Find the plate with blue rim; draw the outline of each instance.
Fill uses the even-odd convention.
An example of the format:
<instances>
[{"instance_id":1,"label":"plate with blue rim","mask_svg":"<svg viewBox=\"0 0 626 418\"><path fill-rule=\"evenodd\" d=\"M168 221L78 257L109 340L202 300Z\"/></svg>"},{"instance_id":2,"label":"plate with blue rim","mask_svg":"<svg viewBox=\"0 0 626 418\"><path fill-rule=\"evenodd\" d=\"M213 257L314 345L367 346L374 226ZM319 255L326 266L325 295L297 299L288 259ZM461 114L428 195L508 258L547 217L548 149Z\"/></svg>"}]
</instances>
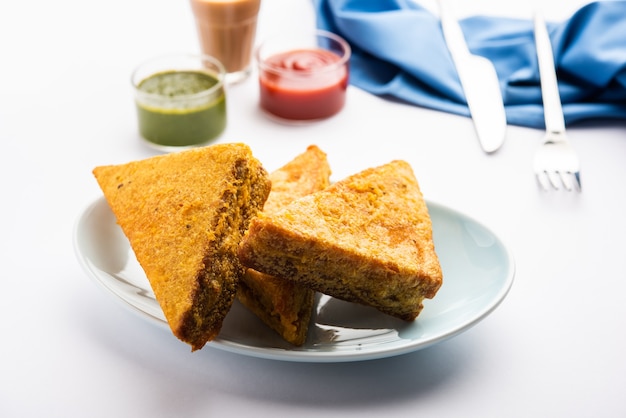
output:
<instances>
[{"instance_id":1,"label":"plate with blue rim","mask_svg":"<svg viewBox=\"0 0 626 418\"><path fill-rule=\"evenodd\" d=\"M433 227L433 238L443 273L443 285L433 299L424 301L424 309L415 321L408 322L385 315L369 307L343 301L318 293L306 343L299 348L287 343L238 302L234 303L225 320L219 336L205 346L254 357L278 360L304 362L342 362L368 360L401 355L431 346L460 334L478 323L496 309L508 294L514 279L515 267L512 253L499 237L486 226L466 215L440 204L427 201ZM101 197L87 205L81 213L74 227L73 241L76 257L86 273L117 301L148 321L163 327L169 334L169 327L144 273L105 199Z\"/></svg>"}]
</instances>

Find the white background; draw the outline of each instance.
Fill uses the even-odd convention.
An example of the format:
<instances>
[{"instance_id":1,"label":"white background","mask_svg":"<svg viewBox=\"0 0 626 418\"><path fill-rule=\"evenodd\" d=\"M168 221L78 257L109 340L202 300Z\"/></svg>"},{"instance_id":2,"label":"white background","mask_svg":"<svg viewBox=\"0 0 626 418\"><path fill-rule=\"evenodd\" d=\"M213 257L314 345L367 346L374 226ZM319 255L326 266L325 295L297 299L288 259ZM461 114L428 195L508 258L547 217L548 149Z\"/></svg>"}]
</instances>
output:
<instances>
[{"instance_id":1,"label":"white background","mask_svg":"<svg viewBox=\"0 0 626 418\"><path fill-rule=\"evenodd\" d=\"M101 194L91 174L93 167L155 155L138 138L129 78L133 68L144 59L167 52L197 50L198 45L189 4L183 0L112 0L104 2L30 0L0 3L0 255L0 335L0 417L97 417L318 416L553 417L626 417L626 332L626 263L623 238L626 234L626 125L622 122L574 126L568 131L583 163L583 194L539 192L531 171L532 156L543 136L542 131L510 126L504 147L491 156L480 151L470 119L385 101L351 87L346 108L335 118L307 127L282 126L265 119L257 108L258 94L255 76L228 91L229 126L219 142L244 141L271 171L314 143L327 152L335 179L399 157L411 162L425 197L465 213L492 228L512 249L517 265L516 280L506 300L490 316L469 331L436 346L407 355L375 361L332 364L305 364L256 359L207 348L195 353L168 333L126 310L94 284L79 267L72 249L72 228L82 209ZM542 7L548 20L565 18L585 2L553 0L514 2L487 0L454 1L459 17L479 13L530 18L535 7ZM309 0L263 0L258 38L278 29L296 30L313 25Z\"/></svg>"}]
</instances>

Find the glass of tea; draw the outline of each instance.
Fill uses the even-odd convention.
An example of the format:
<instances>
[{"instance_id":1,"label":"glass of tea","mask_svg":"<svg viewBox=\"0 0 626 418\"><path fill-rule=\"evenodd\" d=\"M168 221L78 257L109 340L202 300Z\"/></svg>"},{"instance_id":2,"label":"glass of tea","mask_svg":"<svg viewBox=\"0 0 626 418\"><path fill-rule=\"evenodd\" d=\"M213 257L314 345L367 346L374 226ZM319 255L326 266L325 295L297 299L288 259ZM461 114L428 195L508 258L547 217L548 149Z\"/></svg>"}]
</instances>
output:
<instances>
[{"instance_id":1,"label":"glass of tea","mask_svg":"<svg viewBox=\"0 0 626 418\"><path fill-rule=\"evenodd\" d=\"M246 79L251 72L251 64L256 32L257 22L261 0L190 0L191 8L195 19L200 45L203 53L214 57L221 61L227 72L226 80L228 84L238 83Z\"/></svg>"}]
</instances>

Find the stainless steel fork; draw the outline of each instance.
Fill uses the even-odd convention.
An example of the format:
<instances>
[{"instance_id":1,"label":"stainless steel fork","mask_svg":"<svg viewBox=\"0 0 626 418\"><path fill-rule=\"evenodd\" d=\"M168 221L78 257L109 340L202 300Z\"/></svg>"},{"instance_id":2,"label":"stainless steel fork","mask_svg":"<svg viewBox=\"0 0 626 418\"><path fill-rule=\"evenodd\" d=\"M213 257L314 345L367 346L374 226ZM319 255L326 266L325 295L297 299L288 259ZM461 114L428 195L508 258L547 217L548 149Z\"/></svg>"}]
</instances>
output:
<instances>
[{"instance_id":1,"label":"stainless steel fork","mask_svg":"<svg viewBox=\"0 0 626 418\"><path fill-rule=\"evenodd\" d=\"M534 32L539 66L546 133L544 142L536 152L534 159L534 170L537 180L543 189L547 190L564 188L569 191L576 190L581 192L580 162L576 153L566 138L565 125L559 93L555 67L553 53L546 25L542 16L537 12L534 21Z\"/></svg>"}]
</instances>

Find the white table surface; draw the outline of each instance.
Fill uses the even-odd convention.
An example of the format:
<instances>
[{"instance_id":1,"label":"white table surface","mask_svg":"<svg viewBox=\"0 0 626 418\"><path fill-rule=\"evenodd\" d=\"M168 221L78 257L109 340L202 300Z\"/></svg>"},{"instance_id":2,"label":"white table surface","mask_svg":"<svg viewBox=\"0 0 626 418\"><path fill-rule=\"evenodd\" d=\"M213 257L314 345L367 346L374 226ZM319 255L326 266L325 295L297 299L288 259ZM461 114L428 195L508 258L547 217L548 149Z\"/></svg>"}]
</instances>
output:
<instances>
[{"instance_id":1,"label":"white table surface","mask_svg":"<svg viewBox=\"0 0 626 418\"><path fill-rule=\"evenodd\" d=\"M328 154L335 179L399 157L411 162L426 198L461 211L490 227L510 246L516 261L516 280L507 298L490 316L465 333L427 349L392 358L360 362L317 364L273 361L232 354L208 346L195 354L169 333L124 309L105 293L81 270L72 249L72 229L83 208L102 194L90 172L97 165L122 162L154 155L138 138L129 80L131 69L142 60L165 52L198 50L192 15L185 0L114 0L97 3L73 0L0 3L0 191L1 298L0 307L0 417L98 417L319 416L540 417L626 417L626 244L626 123L604 123L573 127L568 131L583 163L583 193L540 193L531 172L531 160L544 132L510 125L505 146L492 156L480 151L470 119L406 105L391 103L350 87L347 107L335 118L307 127L282 126L263 118L257 107L258 94L255 77L229 90L229 126L218 142L246 141L269 171L283 164L310 144L317 144ZM547 20L564 18L585 2L548 0L515 3L492 0L457 2L458 15L493 14L530 18L534 7L543 7ZM258 37L276 29L307 26L312 22L309 0L263 0Z\"/></svg>"}]
</instances>

